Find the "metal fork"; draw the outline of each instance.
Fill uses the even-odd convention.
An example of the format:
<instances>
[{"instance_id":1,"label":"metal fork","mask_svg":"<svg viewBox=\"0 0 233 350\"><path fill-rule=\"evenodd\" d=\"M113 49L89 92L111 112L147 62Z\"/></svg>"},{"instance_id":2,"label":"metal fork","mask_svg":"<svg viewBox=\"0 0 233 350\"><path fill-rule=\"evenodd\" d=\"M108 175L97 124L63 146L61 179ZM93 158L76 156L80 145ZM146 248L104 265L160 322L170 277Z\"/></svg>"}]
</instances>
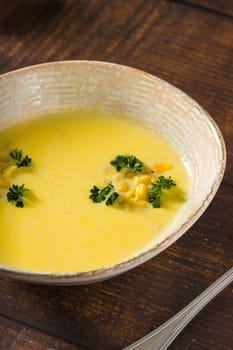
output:
<instances>
[{"instance_id":1,"label":"metal fork","mask_svg":"<svg viewBox=\"0 0 233 350\"><path fill-rule=\"evenodd\" d=\"M233 267L232 267L209 287L179 312L163 324L153 331L144 337L127 347L122 350L166 350L173 341L185 327L206 305L226 287L233 281Z\"/></svg>"}]
</instances>

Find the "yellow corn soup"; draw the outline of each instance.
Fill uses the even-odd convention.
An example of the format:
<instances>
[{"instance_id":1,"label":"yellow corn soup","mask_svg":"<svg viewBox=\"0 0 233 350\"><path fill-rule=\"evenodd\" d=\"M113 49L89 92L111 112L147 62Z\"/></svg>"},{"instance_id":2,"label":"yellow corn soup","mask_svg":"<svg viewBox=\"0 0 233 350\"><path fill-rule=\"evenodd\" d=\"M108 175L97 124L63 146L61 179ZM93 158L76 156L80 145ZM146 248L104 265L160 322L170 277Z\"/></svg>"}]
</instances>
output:
<instances>
[{"instance_id":1,"label":"yellow corn soup","mask_svg":"<svg viewBox=\"0 0 233 350\"><path fill-rule=\"evenodd\" d=\"M160 234L173 220L184 204L189 188L189 177L187 171L175 149L152 130L134 119L122 116L78 112L71 114L44 116L27 120L0 130L0 265L29 270L48 272L82 272L111 266L129 259L140 253L152 244ZM148 183L155 181L161 174L167 177L171 176L177 185L163 195L160 209L154 208L148 202ZM142 174L119 172L109 163L118 155L134 155L153 171ZM120 196L113 205L107 206L103 203L93 203L89 197L91 188L95 185L101 188L111 181ZM18 208L7 200L7 192L13 184L24 185L30 190L25 193L24 208ZM11 150L18 148L25 154L32 158L32 166L17 168L9 154Z\"/></svg>"}]
</instances>

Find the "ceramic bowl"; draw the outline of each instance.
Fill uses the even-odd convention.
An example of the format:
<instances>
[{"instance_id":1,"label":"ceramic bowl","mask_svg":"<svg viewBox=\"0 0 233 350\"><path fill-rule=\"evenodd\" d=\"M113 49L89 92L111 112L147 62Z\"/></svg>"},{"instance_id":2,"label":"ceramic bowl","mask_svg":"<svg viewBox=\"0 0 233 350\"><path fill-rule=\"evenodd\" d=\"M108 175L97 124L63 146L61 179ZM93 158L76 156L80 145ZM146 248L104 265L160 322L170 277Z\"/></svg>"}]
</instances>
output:
<instances>
[{"instance_id":1,"label":"ceramic bowl","mask_svg":"<svg viewBox=\"0 0 233 350\"><path fill-rule=\"evenodd\" d=\"M190 174L191 180L191 187L189 197L183 209L172 224L166 229L154 243L152 247L134 258L109 268L82 273L40 273L15 269L0 265L0 274L30 282L50 284L66 285L90 283L110 278L135 267L160 253L184 234L203 213L213 198L219 186L223 176L226 158L224 140L216 124L206 111L196 102L180 90L168 83L156 77L139 70L124 66L105 62L87 61L63 61L44 64L21 69L0 76L0 125L9 125L21 120L26 115L35 115L53 112L68 112L80 109L92 109L97 107L108 113L118 112L131 115L149 125L176 147Z\"/></svg>"}]
</instances>

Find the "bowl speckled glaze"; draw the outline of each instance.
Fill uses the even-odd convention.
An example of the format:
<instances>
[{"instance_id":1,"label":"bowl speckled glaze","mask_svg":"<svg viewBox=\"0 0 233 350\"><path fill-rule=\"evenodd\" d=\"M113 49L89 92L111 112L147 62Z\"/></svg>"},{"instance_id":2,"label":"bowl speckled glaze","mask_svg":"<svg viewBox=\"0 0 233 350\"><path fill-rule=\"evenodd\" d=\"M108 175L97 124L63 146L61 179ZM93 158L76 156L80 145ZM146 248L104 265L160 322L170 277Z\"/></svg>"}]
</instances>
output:
<instances>
[{"instance_id":1,"label":"bowl speckled glaze","mask_svg":"<svg viewBox=\"0 0 233 350\"><path fill-rule=\"evenodd\" d=\"M172 143L180 154L190 174L191 180L191 187L189 197L182 210L175 220L154 243L150 249L130 260L109 268L82 273L41 273L30 271L24 271L0 265L0 274L21 280L37 283L64 285L70 285L90 283L110 278L135 267L160 253L185 233L203 213L213 198L221 182L225 168L226 156L224 140L218 128L213 120L201 106L183 92L159 78L138 70L124 66L105 62L87 61L61 61L34 66L17 70L0 76L0 126L9 125L24 119L28 115L35 116L52 112L68 112L82 109L89 110L97 108L107 113L118 112L131 115L136 119L142 120Z\"/></svg>"}]
</instances>

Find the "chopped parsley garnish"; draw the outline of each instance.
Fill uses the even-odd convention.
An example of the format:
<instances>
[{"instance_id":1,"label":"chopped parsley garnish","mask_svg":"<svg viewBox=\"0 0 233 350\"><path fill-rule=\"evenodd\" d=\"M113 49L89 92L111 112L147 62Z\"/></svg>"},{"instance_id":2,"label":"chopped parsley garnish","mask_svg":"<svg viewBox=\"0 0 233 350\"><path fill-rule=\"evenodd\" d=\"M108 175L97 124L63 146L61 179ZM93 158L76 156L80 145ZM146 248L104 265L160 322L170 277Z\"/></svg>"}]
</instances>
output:
<instances>
[{"instance_id":1,"label":"chopped parsley garnish","mask_svg":"<svg viewBox=\"0 0 233 350\"><path fill-rule=\"evenodd\" d=\"M174 186L176 186L176 184L169 175L168 179L163 176L159 176L159 177L156 183L151 185L151 186L149 190L149 197L148 199L150 203L151 203L153 208L159 208L161 204L161 198L164 191L165 190L169 189Z\"/></svg>"},{"instance_id":2,"label":"chopped parsley garnish","mask_svg":"<svg viewBox=\"0 0 233 350\"><path fill-rule=\"evenodd\" d=\"M110 162L110 164L116 168L117 172L121 171L121 169L125 168L129 169L134 172L137 173L141 172L144 164L137 158L136 157L132 155L128 156L118 155L115 159Z\"/></svg>"},{"instance_id":3,"label":"chopped parsley garnish","mask_svg":"<svg viewBox=\"0 0 233 350\"><path fill-rule=\"evenodd\" d=\"M96 186L94 185L90 191L90 195L89 198L95 203L99 203L103 201L105 201L105 204L108 206L113 204L118 197L119 195L115 190L115 189L111 182L104 187L105 188L100 189Z\"/></svg>"},{"instance_id":4,"label":"chopped parsley garnish","mask_svg":"<svg viewBox=\"0 0 233 350\"><path fill-rule=\"evenodd\" d=\"M32 162L31 158L27 157L29 156L27 154L24 158L22 151L18 149L13 149L12 151L11 149L10 155L16 162L17 167L26 167L31 166Z\"/></svg>"},{"instance_id":5,"label":"chopped parsley garnish","mask_svg":"<svg viewBox=\"0 0 233 350\"><path fill-rule=\"evenodd\" d=\"M13 184L9 189L8 193L7 194L7 198L8 202L14 202L16 207L23 208L24 206L24 200L23 202L24 193L29 190L27 188L26 189L24 184L19 186Z\"/></svg>"}]
</instances>

